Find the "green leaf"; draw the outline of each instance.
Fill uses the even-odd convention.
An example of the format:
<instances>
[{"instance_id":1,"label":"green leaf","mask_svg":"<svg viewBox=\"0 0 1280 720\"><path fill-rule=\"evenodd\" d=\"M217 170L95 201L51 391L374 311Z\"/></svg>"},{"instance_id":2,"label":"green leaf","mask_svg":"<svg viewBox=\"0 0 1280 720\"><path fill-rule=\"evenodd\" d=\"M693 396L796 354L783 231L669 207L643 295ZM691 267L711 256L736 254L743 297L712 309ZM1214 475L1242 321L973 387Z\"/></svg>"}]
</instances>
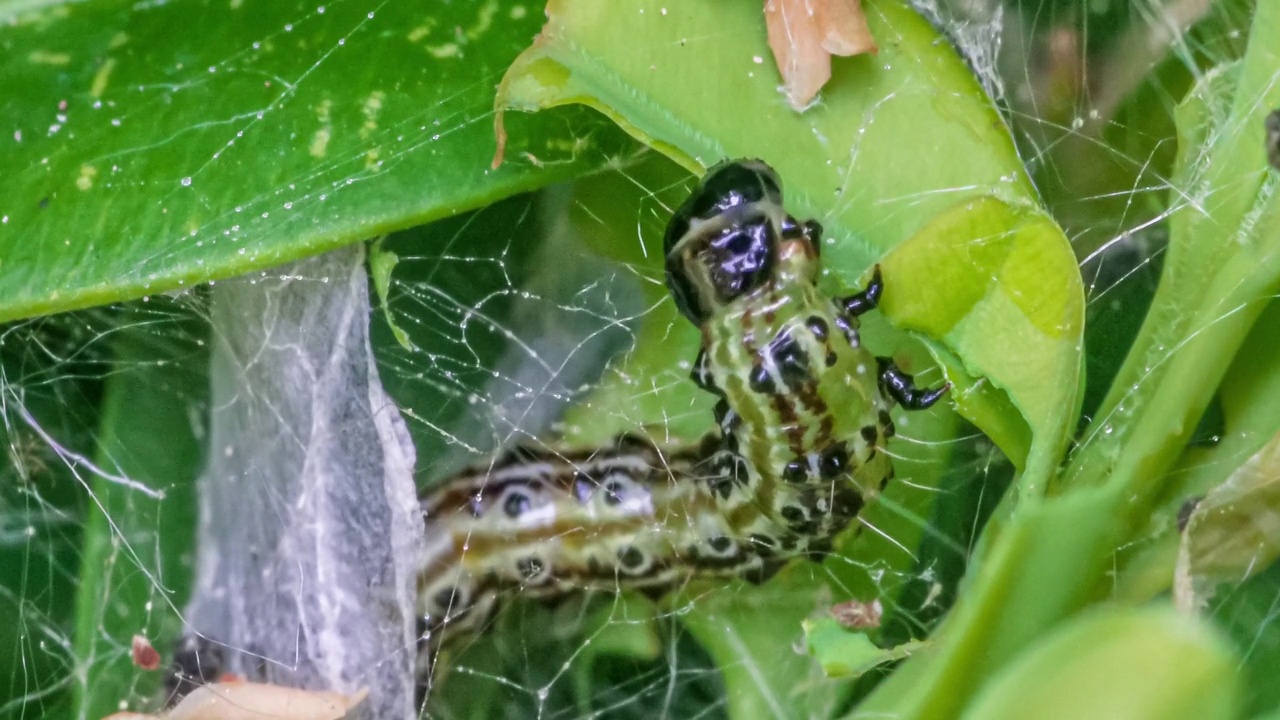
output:
<instances>
[{"instance_id":1,"label":"green leaf","mask_svg":"<svg viewBox=\"0 0 1280 720\"><path fill-rule=\"evenodd\" d=\"M406 332L396 321L388 306L392 273L399 260L398 254L384 248L385 237L378 239L370 244L368 265L371 278L386 324L396 341L404 351L414 352L415 348Z\"/></svg>"},{"instance_id":2,"label":"green leaf","mask_svg":"<svg viewBox=\"0 0 1280 720\"><path fill-rule=\"evenodd\" d=\"M953 714L973 688L1052 626L1108 591L1114 549L1128 541L1139 520L1151 513L1154 495L1192 432L1223 373L1280 277L1280 236L1272 182L1267 182L1262 138L1265 109L1280 99L1280 88L1269 82L1280 70L1280 4L1260 5L1235 95L1224 93L1231 85L1223 71L1209 75L1180 111L1182 166L1172 219L1173 236L1164 275L1143 331L1092 428L1092 437L1055 490L1045 500L1022 502L985 532L961 600L937 633L936 652L917 654L858 709L867 717L890 712L899 717L932 717Z\"/></svg>"},{"instance_id":3,"label":"green leaf","mask_svg":"<svg viewBox=\"0 0 1280 720\"><path fill-rule=\"evenodd\" d=\"M984 429L1021 469L1035 462L1027 474L1033 482L1044 482L1059 457L1078 410L1082 366L1083 294L1076 266L1057 227L1044 214L985 196L949 209L890 254L881 264L886 276L930 278L909 289L887 286L882 304L885 313L901 326L922 332L947 349L939 352L951 374L975 379L955 391L953 398L960 412ZM1019 491L1033 495L1039 492L1025 482ZM984 375L993 387L976 381ZM1036 456L1029 457L1038 439Z\"/></svg>"},{"instance_id":4,"label":"green leaf","mask_svg":"<svg viewBox=\"0 0 1280 720\"><path fill-rule=\"evenodd\" d=\"M1038 642L985 685L962 716L962 720L1022 720L1035 707L1035 714L1065 720L1223 720L1238 717L1241 706L1241 682L1235 668L1240 659L1208 624L1179 615L1166 606L1142 609L1106 608L1076 619Z\"/></svg>"},{"instance_id":5,"label":"green leaf","mask_svg":"<svg viewBox=\"0 0 1280 720\"><path fill-rule=\"evenodd\" d=\"M856 677L886 663L905 658L925 643L912 641L887 649L877 647L865 633L851 631L845 628L833 617L821 617L817 619L806 620L802 623L805 635L805 645L807 652L819 662L828 677Z\"/></svg>"},{"instance_id":6,"label":"green leaf","mask_svg":"<svg viewBox=\"0 0 1280 720\"><path fill-rule=\"evenodd\" d=\"M488 169L495 147L491 113L493 85L536 31L541 18L525 4L507 0L434 4L429 12L404 3L340 2L301 11L297 4L202 3L191 0L154 4L103 0L10 9L0 28L0 124L6 128L0 162L0 321L192 287L201 282L267 267L449 215L599 167L631 144L606 122L580 109L512 122L506 163L496 171Z\"/></svg>"},{"instance_id":7,"label":"green leaf","mask_svg":"<svg viewBox=\"0 0 1280 720\"><path fill-rule=\"evenodd\" d=\"M637 0L607 6L570 0L555 0L548 5L549 21L535 44L514 63L501 88L497 107L533 110L566 103L587 103L614 118L628 131L696 173L723 157L760 156L780 172L795 212L829 221L845 251L863 267L959 200L991 194L1016 203L1034 203L1034 193L1000 119L965 64L927 22L904 3L882 0L865 4L871 30L880 45L879 54L838 60L820 104L802 115L791 110L777 89L780 79L765 41L764 25L758 7L693 3L674 5ZM655 54L633 52L637 44L655 48Z\"/></svg>"}]
</instances>

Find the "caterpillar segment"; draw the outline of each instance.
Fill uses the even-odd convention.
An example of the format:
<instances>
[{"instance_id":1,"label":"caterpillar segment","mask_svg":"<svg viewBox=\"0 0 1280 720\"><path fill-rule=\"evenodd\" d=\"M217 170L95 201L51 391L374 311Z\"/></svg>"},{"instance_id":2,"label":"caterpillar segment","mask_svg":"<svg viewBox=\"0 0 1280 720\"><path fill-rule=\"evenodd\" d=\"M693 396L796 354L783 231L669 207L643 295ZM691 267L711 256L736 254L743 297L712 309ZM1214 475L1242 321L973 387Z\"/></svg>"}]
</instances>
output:
<instances>
[{"instance_id":1,"label":"caterpillar segment","mask_svg":"<svg viewBox=\"0 0 1280 720\"><path fill-rule=\"evenodd\" d=\"M426 498L425 509L429 530L429 549L418 579L419 612L424 640L435 642L483 623L502 596L517 593L527 597L552 597L585 590L638 589L658 594L697 575L763 576L775 569L768 540L751 541L770 524L746 498L727 504L716 489L725 468L718 435L690 448L664 449L639 436L624 435L607 448L571 453L520 449L497 462L459 474Z\"/></svg>"}]
</instances>

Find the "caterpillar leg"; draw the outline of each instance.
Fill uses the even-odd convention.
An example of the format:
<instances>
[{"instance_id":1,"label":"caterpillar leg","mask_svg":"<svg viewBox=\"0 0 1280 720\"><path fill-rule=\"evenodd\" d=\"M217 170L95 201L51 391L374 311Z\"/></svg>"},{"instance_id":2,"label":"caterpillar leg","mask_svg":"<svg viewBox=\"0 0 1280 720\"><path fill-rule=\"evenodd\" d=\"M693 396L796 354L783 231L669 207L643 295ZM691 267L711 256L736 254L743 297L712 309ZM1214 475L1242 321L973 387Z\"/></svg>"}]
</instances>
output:
<instances>
[{"instance_id":1,"label":"caterpillar leg","mask_svg":"<svg viewBox=\"0 0 1280 720\"><path fill-rule=\"evenodd\" d=\"M809 241L816 251L820 253L820 242L823 231L822 225L815 220L798 221L790 215L785 215L782 226L783 238L788 240L802 237Z\"/></svg>"},{"instance_id":2,"label":"caterpillar leg","mask_svg":"<svg viewBox=\"0 0 1280 720\"><path fill-rule=\"evenodd\" d=\"M917 410L928 408L938 401L951 386L948 382L935 389L916 389L912 376L902 371L888 358L878 357L880 384L886 393L906 409Z\"/></svg>"},{"instance_id":3,"label":"caterpillar leg","mask_svg":"<svg viewBox=\"0 0 1280 720\"><path fill-rule=\"evenodd\" d=\"M856 317L876 308L883 291L883 283L880 268L878 264L874 268L872 277L866 288L861 292L839 300L838 303L843 310L851 316Z\"/></svg>"}]
</instances>

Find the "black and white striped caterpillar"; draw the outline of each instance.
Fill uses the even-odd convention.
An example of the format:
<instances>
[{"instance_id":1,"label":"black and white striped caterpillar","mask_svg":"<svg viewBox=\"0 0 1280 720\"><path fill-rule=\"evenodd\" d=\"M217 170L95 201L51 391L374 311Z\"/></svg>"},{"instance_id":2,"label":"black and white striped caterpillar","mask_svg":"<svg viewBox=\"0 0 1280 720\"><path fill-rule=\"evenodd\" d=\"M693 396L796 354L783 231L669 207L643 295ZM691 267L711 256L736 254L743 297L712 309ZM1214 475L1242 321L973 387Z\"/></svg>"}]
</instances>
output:
<instances>
[{"instance_id":1,"label":"black and white striped caterpillar","mask_svg":"<svg viewBox=\"0 0 1280 720\"><path fill-rule=\"evenodd\" d=\"M681 313L702 330L702 345L691 374L698 387L720 398L714 413L718 429L694 447L665 448L630 434L603 448L566 454L518 448L487 466L464 472L431 489L423 500L428 537L418 582L418 609L423 651L485 620L505 593L550 597L587 589L639 589L656 594L695 577L740 576L761 582L794 557L820 558L831 549L833 540L889 481L894 470L883 447L895 430L888 411L895 401L910 409L929 408L948 388L921 390L888 359L874 356L860 344L858 316L875 307L883 289L878 270L865 290L848 298L829 298L818 291L821 228L815 221L799 222L785 212L777 173L759 160L738 160L716 165L671 219L664 239L667 284Z\"/></svg>"}]
</instances>

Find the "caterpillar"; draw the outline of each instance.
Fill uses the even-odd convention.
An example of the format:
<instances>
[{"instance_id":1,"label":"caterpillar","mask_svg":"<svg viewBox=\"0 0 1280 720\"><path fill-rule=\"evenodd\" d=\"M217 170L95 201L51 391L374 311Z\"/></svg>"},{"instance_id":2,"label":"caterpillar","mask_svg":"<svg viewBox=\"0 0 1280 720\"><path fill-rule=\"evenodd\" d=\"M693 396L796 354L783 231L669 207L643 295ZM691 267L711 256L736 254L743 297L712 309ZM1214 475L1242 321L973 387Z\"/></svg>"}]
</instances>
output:
<instances>
[{"instance_id":1,"label":"caterpillar","mask_svg":"<svg viewBox=\"0 0 1280 720\"><path fill-rule=\"evenodd\" d=\"M875 356L860 344L858 316L876 307L883 289L878 267L864 291L836 299L819 292L821 226L815 221L799 222L785 211L780 179L760 160L734 160L715 165L670 220L664 239L666 284L682 316L701 329L702 343L690 377L699 388L717 397L714 431L696 445L666 448L637 435L623 435L604 448L563 453L519 447L487 465L465 471L431 489L423 500L429 544L418 577L418 613L423 653L485 621L506 594L551 598L586 589L638 589L655 595L697 577L742 577L760 583L793 558L820 559L831 550L834 539L891 480L893 469L884 445L895 431L889 412L894 402L912 410L931 407L949 388L921 389L889 359Z\"/></svg>"}]
</instances>

